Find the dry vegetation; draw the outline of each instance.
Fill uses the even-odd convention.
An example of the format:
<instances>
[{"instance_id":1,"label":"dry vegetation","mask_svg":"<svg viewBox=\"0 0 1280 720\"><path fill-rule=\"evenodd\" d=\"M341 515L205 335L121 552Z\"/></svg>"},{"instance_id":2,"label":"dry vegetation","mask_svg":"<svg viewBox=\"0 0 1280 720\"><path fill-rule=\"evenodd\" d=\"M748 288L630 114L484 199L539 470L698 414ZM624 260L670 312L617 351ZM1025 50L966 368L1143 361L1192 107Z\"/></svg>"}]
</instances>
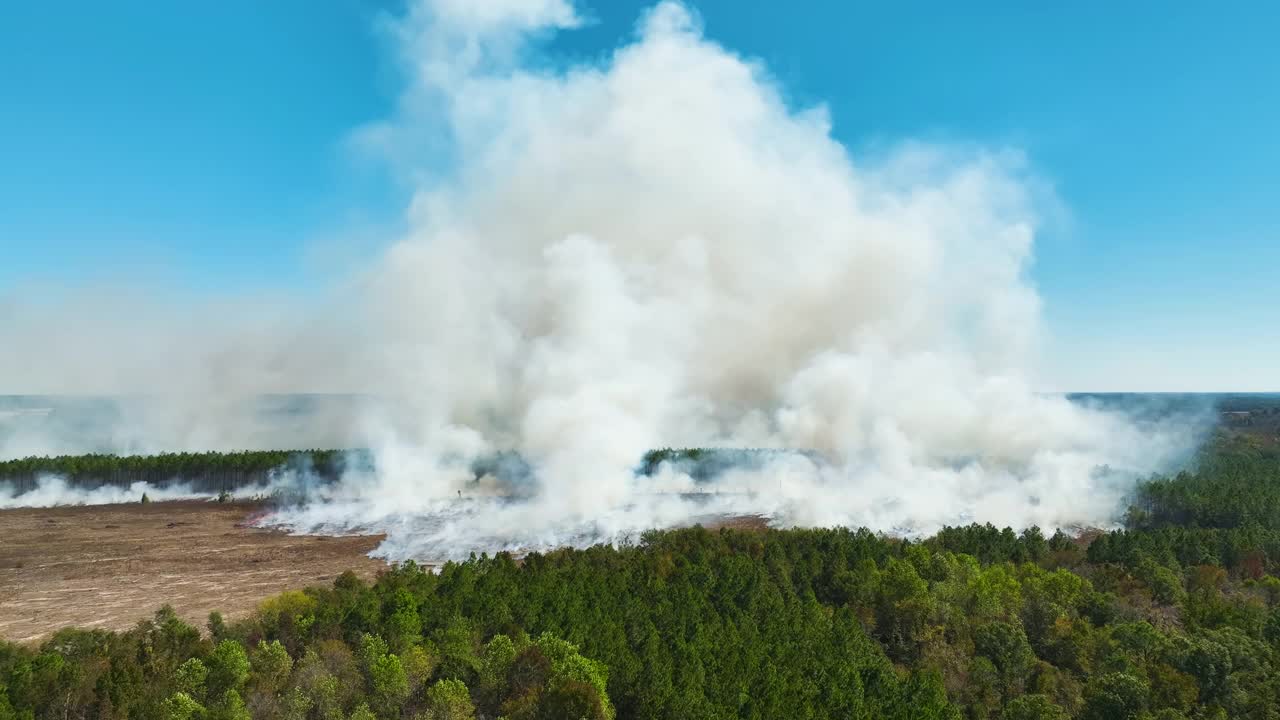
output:
<instances>
[{"instance_id":1,"label":"dry vegetation","mask_svg":"<svg viewBox=\"0 0 1280 720\"><path fill-rule=\"evenodd\" d=\"M335 576L348 569L368 579L386 565L367 556L381 538L364 536L332 538L297 536L245 526L244 520L261 509L252 503L169 502L163 503L0 510L0 638L22 642L36 640L66 626L124 630L168 603L187 621L201 626L210 611L218 610L229 618L244 617L264 598L287 589L330 584Z\"/></svg>"}]
</instances>

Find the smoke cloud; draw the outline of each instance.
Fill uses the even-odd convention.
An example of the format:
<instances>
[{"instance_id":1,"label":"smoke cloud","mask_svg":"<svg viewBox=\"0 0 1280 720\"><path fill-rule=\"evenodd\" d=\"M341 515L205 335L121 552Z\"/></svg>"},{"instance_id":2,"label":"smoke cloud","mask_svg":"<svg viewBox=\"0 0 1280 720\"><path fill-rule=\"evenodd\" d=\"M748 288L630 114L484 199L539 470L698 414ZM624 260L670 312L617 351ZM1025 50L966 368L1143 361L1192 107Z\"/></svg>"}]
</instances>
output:
<instances>
[{"instance_id":1,"label":"smoke cloud","mask_svg":"<svg viewBox=\"0 0 1280 720\"><path fill-rule=\"evenodd\" d=\"M436 560L480 550L541 548L631 537L638 531L724 514L762 514L778 525L852 525L913 534L969 520L1050 528L1107 523L1137 476L1163 466L1193 445L1189 430L1034 392L1040 300L1027 278L1040 206L1040 186L1017 152L908 143L862 159L834 140L825 108L792 108L766 68L704 38L697 17L679 2L661 2L640 18L634 38L600 62L563 67L536 54L539 41L582 22L565 0L422 0L393 25L410 78L396 117L356 134L361 147L386 153L417 187L409 213L410 231L342 289L333 322L299 323L305 312L283 313L293 342L283 347L270 331L224 343L216 354L202 341L181 379L199 378L197 398L244 397L287 383L362 393L337 435L375 451L378 472L354 474L273 521L307 533L375 529L389 533L381 555ZM644 451L665 445L796 449L699 485L680 467L636 476ZM531 466L537 492L516 500L494 478L475 484L473 461L515 449ZM220 357L217 374L198 359Z\"/></svg>"},{"instance_id":2,"label":"smoke cloud","mask_svg":"<svg viewBox=\"0 0 1280 720\"><path fill-rule=\"evenodd\" d=\"M415 149L414 132L445 127L459 162L448 181L422 187L412 203L412 230L373 271L370 296L394 345L377 375L409 399L411 423L385 434L378 477L343 485L331 499L281 518L309 530L364 524L389 531L388 557L451 555L477 548L525 548L625 537L639 530L717 514L763 514L780 524L850 524L901 532L928 532L945 523L981 521L1055 527L1109 520L1135 475L1169 460L1189 439L1032 391L1039 299L1025 278L1037 222L1034 185L1018 155L909 144L861 164L833 139L824 108L790 109L765 69L707 40L687 7L664 1L640 20L635 39L602 63L557 70L519 62L530 37L577 22L562 2L490 8L482 20L459 16L448 3L418 4L400 27L401 45L416 72L400 118L369 133ZM766 465L721 475L709 497L677 468L637 478L635 464L645 449L670 445L812 449L822 458L785 453ZM532 501L453 500L469 479L464 466L448 460L516 447L533 466L541 489Z\"/></svg>"}]
</instances>

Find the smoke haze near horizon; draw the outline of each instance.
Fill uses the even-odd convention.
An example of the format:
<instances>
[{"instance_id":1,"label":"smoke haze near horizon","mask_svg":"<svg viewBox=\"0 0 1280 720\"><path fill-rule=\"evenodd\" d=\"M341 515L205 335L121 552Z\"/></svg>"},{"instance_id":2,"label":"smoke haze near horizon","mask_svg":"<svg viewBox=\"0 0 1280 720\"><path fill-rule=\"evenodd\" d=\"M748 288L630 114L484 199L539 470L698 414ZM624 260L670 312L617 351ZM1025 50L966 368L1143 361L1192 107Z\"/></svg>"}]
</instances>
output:
<instances>
[{"instance_id":1,"label":"smoke haze near horizon","mask_svg":"<svg viewBox=\"0 0 1280 720\"><path fill-rule=\"evenodd\" d=\"M131 304L67 302L7 308L18 352L0 359L0 376L166 397L127 434L145 449L259 442L272 430L245 423L237 401L263 393L326 389L383 398L331 419L331 436L375 451L378 474L354 474L307 505L279 513L275 522L305 532L373 529L388 532L385 557L437 559L487 549L526 549L615 539L713 514L761 514L781 525L854 525L910 534L968 521L1049 528L1107 523L1138 476L1166 466L1195 446L1195 424L1149 421L1035 392L1041 307L1026 274L1041 213L1052 201L1017 151L906 142L861 159L833 139L825 108L792 108L766 68L704 38L696 16L680 3L662 1L639 20L634 38L601 62L561 67L538 54L539 40L582 23L565 0L505 0L495 3L422 0L391 26L410 79L396 116L355 133L355 144L384 157L416 185L406 235L314 306L289 298L242 300L183 312L144 296ZM638 479L633 468L644 451L665 445L815 449L825 461L788 453L762 467L727 472L711 498L687 499L694 482L677 467ZM529 500L455 496L470 480L470 459L515 448L533 466L539 491ZM81 350L56 337L87 323L104 339Z\"/></svg>"}]
</instances>

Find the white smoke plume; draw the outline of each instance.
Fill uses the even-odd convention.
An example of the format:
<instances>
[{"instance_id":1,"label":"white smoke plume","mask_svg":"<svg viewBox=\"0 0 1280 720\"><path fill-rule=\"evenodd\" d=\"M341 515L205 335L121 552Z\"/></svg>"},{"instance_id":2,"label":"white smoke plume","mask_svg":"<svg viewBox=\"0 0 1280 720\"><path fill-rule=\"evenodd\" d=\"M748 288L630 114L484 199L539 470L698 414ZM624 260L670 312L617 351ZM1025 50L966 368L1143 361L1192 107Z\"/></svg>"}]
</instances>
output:
<instances>
[{"instance_id":1,"label":"white smoke plume","mask_svg":"<svg viewBox=\"0 0 1280 720\"><path fill-rule=\"evenodd\" d=\"M133 482L127 487L104 485L92 488L74 487L63 478L52 474L38 479L34 488L18 494L10 488L0 487L0 509L17 508L43 508L70 505L100 505L134 503L139 502L144 495L151 501L159 502L179 500L210 499L213 495L198 491L189 485L181 482L154 486L144 481ZM270 482L262 485L241 488L227 494L228 499L247 499L270 496L278 487Z\"/></svg>"},{"instance_id":2,"label":"white smoke plume","mask_svg":"<svg viewBox=\"0 0 1280 720\"><path fill-rule=\"evenodd\" d=\"M686 6L663 1L641 19L636 38L602 63L557 70L521 62L523 44L544 30L574 26L576 19L564 2L512 3L507 14L493 5L482 19L459 14L450 2L417 4L399 29L403 48L416 72L400 119L368 131L391 149L422 147L413 134L446 128L459 161L454 176L421 188L412 206L413 232L392 248L369 283L389 347L378 376L409 397L413 421L380 454L380 476L344 486L332 500L281 519L303 529L342 527L354 521L390 531L385 555L426 557L621 537L647 527L686 522L698 514L762 513L780 524L850 524L903 532L928 532L945 523L984 521L1051 527L1106 522L1136 473L1159 466L1188 439L1139 429L1124 418L1032 392L1039 300L1025 278L1037 222L1033 186L1017 154L907 145L886 156L859 163L833 137L823 108L791 109L765 70L706 39ZM694 484L677 470L638 479L633 469L644 450L669 445L816 449L827 462L796 456L722 477L711 497L681 498ZM536 469L541 491L533 502L450 501L467 479L465 467L443 459L517 447Z\"/></svg>"},{"instance_id":3,"label":"white smoke plume","mask_svg":"<svg viewBox=\"0 0 1280 720\"><path fill-rule=\"evenodd\" d=\"M780 525L847 524L913 534L969 520L1048 528L1109 522L1136 475L1160 467L1192 442L1187 435L1034 391L1040 301L1028 278L1040 188L1017 152L909 144L862 159L834 140L825 108L792 108L765 68L704 38L697 17L679 2L661 2L640 20L634 39L600 62L563 67L534 52L548 33L570 30L582 21L567 0L420 0L394 26L411 79L397 117L357 134L362 147L384 151L418 187L409 214L411 231L357 277L343 334L300 343L325 353L285 349L267 339L217 382L261 392L262 361L384 400L358 414L344 431L377 455L377 474L354 474L310 504L278 515L274 521L308 533L373 528L389 533L382 555L434 560L480 550L533 548L614 539L715 514L762 514ZM695 482L676 467L638 478L634 469L645 450L666 446L764 447L814 450L723 475L706 494L688 498ZM512 448L533 466L538 493L520 501L485 494L471 483L470 459Z\"/></svg>"}]
</instances>

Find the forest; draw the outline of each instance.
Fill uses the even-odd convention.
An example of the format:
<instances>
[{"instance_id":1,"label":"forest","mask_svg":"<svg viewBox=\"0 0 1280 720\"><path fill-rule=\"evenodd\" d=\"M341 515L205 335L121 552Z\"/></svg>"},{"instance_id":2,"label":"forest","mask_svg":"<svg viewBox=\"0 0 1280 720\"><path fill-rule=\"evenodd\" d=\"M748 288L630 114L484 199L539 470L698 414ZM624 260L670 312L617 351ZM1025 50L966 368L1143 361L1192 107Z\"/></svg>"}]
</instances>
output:
<instances>
[{"instance_id":1,"label":"forest","mask_svg":"<svg viewBox=\"0 0 1280 720\"><path fill-rule=\"evenodd\" d=\"M651 532L629 545L527 555L477 556L430 571L409 563L389 569L369 584L347 573L331 584L271 597L248 619L228 623L214 613L203 628L191 627L166 610L126 632L64 629L37 647L0 643L0 720L86 718L366 720L473 718L828 718L1062 720L1274 719L1280 710L1280 453L1256 440L1238 436L1209 445L1188 471L1140 483L1119 529L1069 534L978 525L948 528L924 540L899 539L850 528L777 530L687 529Z\"/></svg>"},{"instance_id":2,"label":"forest","mask_svg":"<svg viewBox=\"0 0 1280 720\"><path fill-rule=\"evenodd\" d=\"M32 489L41 476L56 476L65 480L69 486L91 488L104 485L126 487L141 481L157 487L181 482L197 492L215 494L269 483L274 472L293 467L320 481L335 481L347 467L372 467L372 458L368 451L352 450L316 450L295 451L181 452L141 455L91 454L46 457L36 456L0 461L0 485L9 485L17 495Z\"/></svg>"},{"instance_id":3,"label":"forest","mask_svg":"<svg viewBox=\"0 0 1280 720\"><path fill-rule=\"evenodd\" d=\"M0 461L0 488L7 484L16 495L31 490L45 476L60 477L72 487L91 488L104 485L128 488L140 481L157 488L181 483L199 493L214 494L267 486L277 472L293 469L320 483L336 481L347 471L375 471L374 455L367 449L311 449L225 452L180 452L138 455L95 454L27 457ZM781 452L776 450L703 448L667 449L647 451L636 467L637 476L652 475L666 462L690 474L696 482L708 481L729 468L758 466ZM512 451L499 451L473 460L470 468L476 480L491 475L517 494L531 489L533 469L521 455Z\"/></svg>"}]
</instances>

